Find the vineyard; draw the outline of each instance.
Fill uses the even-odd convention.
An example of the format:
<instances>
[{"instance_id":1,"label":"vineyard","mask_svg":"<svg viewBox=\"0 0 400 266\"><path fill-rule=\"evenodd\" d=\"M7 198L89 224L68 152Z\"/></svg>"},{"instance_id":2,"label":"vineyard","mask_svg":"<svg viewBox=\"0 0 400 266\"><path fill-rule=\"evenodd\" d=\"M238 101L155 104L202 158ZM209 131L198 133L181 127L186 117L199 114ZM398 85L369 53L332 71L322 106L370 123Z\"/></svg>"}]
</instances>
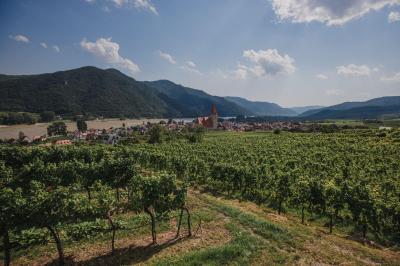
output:
<instances>
[{"instance_id":1,"label":"vineyard","mask_svg":"<svg viewBox=\"0 0 400 266\"><path fill-rule=\"evenodd\" d=\"M248 258L248 262L269 242L285 250L274 264L294 263L298 255L295 250L301 249L296 242L299 232L292 231L279 222L268 222L261 212L250 214L241 212L245 207L235 208L216 201L211 195L252 204L253 208L275 210L277 217L291 216L304 231L308 224L325 228L328 235L337 232L366 243L393 248L400 243L400 131L394 131L383 134L375 130L348 130L336 133L225 133L208 133L201 143L190 143L186 140L180 139L160 144L110 145L80 145L65 147L31 147L1 146L0 151L0 222L2 243L1 248L5 265L10 265L14 254L17 259L28 255L32 248L53 244L57 251L59 265L70 263L64 252L65 242L70 246L90 237L109 243L110 257L118 254L115 244L119 236L134 237L144 227L149 229L152 245L157 246L159 234L170 229L170 220L176 221L174 236L177 240L184 232L189 238L198 231L202 223L215 223L219 214L224 214L226 219L234 220L225 226L231 239L227 246L199 252L191 251L193 256L180 259L198 266L191 259L201 260L208 256L216 261L206 261L212 264L224 264L217 252L238 255L238 261ZM238 234L248 228L260 238ZM179 262L174 256L171 262L160 260L161 266ZM239 253L238 246L247 249L246 253ZM191 201L197 204L188 204L188 190ZM269 248L266 252L279 252Z\"/></svg>"}]
</instances>

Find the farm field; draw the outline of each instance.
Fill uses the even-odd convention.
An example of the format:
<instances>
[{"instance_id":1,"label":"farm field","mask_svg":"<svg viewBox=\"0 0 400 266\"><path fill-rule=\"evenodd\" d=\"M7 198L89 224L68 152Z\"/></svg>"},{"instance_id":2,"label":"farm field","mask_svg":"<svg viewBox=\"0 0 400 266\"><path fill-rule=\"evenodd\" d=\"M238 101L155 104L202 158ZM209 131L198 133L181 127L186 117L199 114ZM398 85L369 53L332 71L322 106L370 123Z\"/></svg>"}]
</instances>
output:
<instances>
[{"instance_id":1,"label":"farm field","mask_svg":"<svg viewBox=\"0 0 400 266\"><path fill-rule=\"evenodd\" d=\"M400 132L396 130L382 132L375 130L344 130L337 133L282 133L262 132L251 133L209 132L201 143L189 143L182 138L157 144L115 145L80 145L65 147L19 147L3 145L0 149L2 252L2 259L11 258L12 265L131 265L135 264L158 265L277 265L341 264L352 265L398 265L400 254L398 247L400 240Z\"/></svg>"}]
</instances>

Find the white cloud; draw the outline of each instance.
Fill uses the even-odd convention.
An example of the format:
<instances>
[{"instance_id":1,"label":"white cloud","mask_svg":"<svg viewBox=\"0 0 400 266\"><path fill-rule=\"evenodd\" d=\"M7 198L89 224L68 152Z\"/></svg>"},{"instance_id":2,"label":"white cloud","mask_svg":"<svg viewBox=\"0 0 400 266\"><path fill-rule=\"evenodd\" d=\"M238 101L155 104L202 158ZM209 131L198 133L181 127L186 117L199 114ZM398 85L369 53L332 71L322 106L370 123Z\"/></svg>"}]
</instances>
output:
<instances>
[{"instance_id":1,"label":"white cloud","mask_svg":"<svg viewBox=\"0 0 400 266\"><path fill-rule=\"evenodd\" d=\"M246 79L248 75L249 69L248 67L239 63L238 64L237 69L233 71L233 77L236 79L241 79L239 80Z\"/></svg>"},{"instance_id":2,"label":"white cloud","mask_svg":"<svg viewBox=\"0 0 400 266\"><path fill-rule=\"evenodd\" d=\"M103 58L107 62L114 65L128 70L132 75L140 71L139 66L132 61L126 58L123 58L119 53L120 46L117 42L113 42L111 38L100 38L93 42L88 41L85 39L83 39L80 44L82 48L93 54L98 57Z\"/></svg>"},{"instance_id":3,"label":"white cloud","mask_svg":"<svg viewBox=\"0 0 400 266\"><path fill-rule=\"evenodd\" d=\"M172 64L177 64L176 60L171 55L167 53L161 52L163 51L158 51L159 56L163 59L167 61Z\"/></svg>"},{"instance_id":4,"label":"white cloud","mask_svg":"<svg viewBox=\"0 0 400 266\"><path fill-rule=\"evenodd\" d=\"M385 76L381 77L381 81L386 82L400 82L400 72L399 72L397 73L396 73L390 76Z\"/></svg>"},{"instance_id":5,"label":"white cloud","mask_svg":"<svg viewBox=\"0 0 400 266\"><path fill-rule=\"evenodd\" d=\"M261 50L257 51L253 50L247 50L243 52L243 57L251 61L254 65L250 67L242 65L238 68L239 72L243 72L243 70L250 72L257 77L268 77L275 76L279 74L291 74L295 72L294 59L287 55L280 55L276 49L270 49L266 50Z\"/></svg>"},{"instance_id":6,"label":"white cloud","mask_svg":"<svg viewBox=\"0 0 400 266\"><path fill-rule=\"evenodd\" d=\"M193 73L200 75L203 75L203 73L196 68L196 64L192 61L187 61L184 66L183 64L180 68L188 72Z\"/></svg>"},{"instance_id":7,"label":"white cloud","mask_svg":"<svg viewBox=\"0 0 400 266\"><path fill-rule=\"evenodd\" d=\"M150 0L135 0L134 3L135 7L137 8L141 8L149 10L151 12L156 15L159 15L157 10L155 6L152 4Z\"/></svg>"},{"instance_id":8,"label":"white cloud","mask_svg":"<svg viewBox=\"0 0 400 266\"><path fill-rule=\"evenodd\" d=\"M400 0L270 0L272 3L273 9L279 20L287 20L296 23L308 23L314 21L320 22L329 25L342 25L350 21L361 17L371 11L379 10L387 6L397 5L400 4Z\"/></svg>"},{"instance_id":9,"label":"white cloud","mask_svg":"<svg viewBox=\"0 0 400 266\"><path fill-rule=\"evenodd\" d=\"M16 36L11 35L8 37L16 41L21 42L28 43L30 42L29 38L23 35L14 35Z\"/></svg>"},{"instance_id":10,"label":"white cloud","mask_svg":"<svg viewBox=\"0 0 400 266\"><path fill-rule=\"evenodd\" d=\"M196 68L196 64L195 63L191 61L188 61L186 62L187 66L188 66L192 68Z\"/></svg>"},{"instance_id":11,"label":"white cloud","mask_svg":"<svg viewBox=\"0 0 400 266\"><path fill-rule=\"evenodd\" d=\"M358 65L350 64L346 66L341 66L337 67L337 72L339 75L352 76L368 76L371 74L371 70L368 66L364 65Z\"/></svg>"},{"instance_id":12,"label":"white cloud","mask_svg":"<svg viewBox=\"0 0 400 266\"><path fill-rule=\"evenodd\" d=\"M390 12L389 16L388 14L388 19L389 23L391 23L395 22L400 21L400 12Z\"/></svg>"},{"instance_id":13,"label":"white cloud","mask_svg":"<svg viewBox=\"0 0 400 266\"><path fill-rule=\"evenodd\" d=\"M160 15L159 14L156 8L152 3L151 0L101 0L104 2L112 2L115 6L119 8L124 6L131 5L138 9L145 9L151 12L156 15ZM103 6L103 11L108 12L110 11L108 7L106 5L104 8ZM97 0L84 0L89 3L93 3Z\"/></svg>"},{"instance_id":14,"label":"white cloud","mask_svg":"<svg viewBox=\"0 0 400 266\"><path fill-rule=\"evenodd\" d=\"M47 49L48 47L46 43L45 42L41 42L40 44L42 47Z\"/></svg>"},{"instance_id":15,"label":"white cloud","mask_svg":"<svg viewBox=\"0 0 400 266\"><path fill-rule=\"evenodd\" d=\"M284 74L291 74L295 72L296 68L294 65L294 59L286 54L282 55L275 49L270 49L266 50L261 50L257 51L253 50L245 50L242 55L246 59L252 63L252 65L246 65L242 63L238 62L236 69L227 71L223 71L218 69L215 75L221 78L226 79L230 78L238 80L242 80L246 79L251 76L259 78L268 78L279 75Z\"/></svg>"},{"instance_id":16,"label":"white cloud","mask_svg":"<svg viewBox=\"0 0 400 266\"><path fill-rule=\"evenodd\" d=\"M58 54L60 52L60 48L56 45L53 45L52 49L53 48Z\"/></svg>"},{"instance_id":17,"label":"white cloud","mask_svg":"<svg viewBox=\"0 0 400 266\"><path fill-rule=\"evenodd\" d=\"M318 74L317 73L316 78L324 80L328 79L328 77L326 75L322 74Z\"/></svg>"}]
</instances>

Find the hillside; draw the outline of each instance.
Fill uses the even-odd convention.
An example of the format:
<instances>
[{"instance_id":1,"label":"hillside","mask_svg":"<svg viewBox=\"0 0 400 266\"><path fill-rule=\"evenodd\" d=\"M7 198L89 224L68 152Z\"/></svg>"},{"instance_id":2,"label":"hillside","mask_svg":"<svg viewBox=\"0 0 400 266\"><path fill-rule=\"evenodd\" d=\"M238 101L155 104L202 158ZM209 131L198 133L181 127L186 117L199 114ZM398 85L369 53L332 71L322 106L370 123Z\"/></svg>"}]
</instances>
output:
<instances>
[{"instance_id":1,"label":"hillside","mask_svg":"<svg viewBox=\"0 0 400 266\"><path fill-rule=\"evenodd\" d=\"M354 108L369 107L384 107L400 105L400 96L389 96L385 97L375 98L367 101L361 102L346 102L339 104L327 107L317 109L309 110L301 114L301 116L311 117L312 116L318 116L314 114L324 111L322 115L328 112L325 110L330 110L329 114L330 113L334 114L333 110L338 111L349 110ZM352 111L352 115L355 116L354 118L362 117L364 115L361 113L356 113L356 109ZM368 112L372 115L375 109L373 108ZM376 110L380 110L384 111L384 109L377 108ZM382 113L378 111L376 114L381 115ZM369 110L368 109L358 109L361 110ZM342 115L340 112L338 114Z\"/></svg>"},{"instance_id":2,"label":"hillside","mask_svg":"<svg viewBox=\"0 0 400 266\"><path fill-rule=\"evenodd\" d=\"M301 114L310 110L325 108L322 106L316 105L314 106L310 106L294 107L289 108L298 114Z\"/></svg>"},{"instance_id":3,"label":"hillside","mask_svg":"<svg viewBox=\"0 0 400 266\"><path fill-rule=\"evenodd\" d=\"M296 112L288 108L284 108L280 106L277 104L268 102L252 101L239 97L234 97L228 96L224 98L242 107L252 112L257 116L295 116Z\"/></svg>"},{"instance_id":4,"label":"hillside","mask_svg":"<svg viewBox=\"0 0 400 266\"><path fill-rule=\"evenodd\" d=\"M223 97L213 96L206 93L200 90L190 88L179 85L167 80L158 80L160 81L145 82L146 85L156 89L159 93L159 97L171 106L173 106L187 117L194 117L209 114L211 105L216 104L220 116L253 115L253 112L249 109L227 100Z\"/></svg>"},{"instance_id":5,"label":"hillside","mask_svg":"<svg viewBox=\"0 0 400 266\"><path fill-rule=\"evenodd\" d=\"M5 111L16 111L39 112L47 110L55 111L58 114L77 114L88 113L112 117L117 117L121 115L136 117L143 116L160 117L179 114L158 97L155 92L151 90L144 84L113 70L103 70L93 67L84 67L76 69L48 74L34 75L3 78L0 82L0 93L4 96L0 98L0 110Z\"/></svg>"},{"instance_id":6,"label":"hillside","mask_svg":"<svg viewBox=\"0 0 400 266\"><path fill-rule=\"evenodd\" d=\"M316 113L306 116L307 119L373 119L378 118L384 115L395 114L400 114L400 103L399 105L379 106L366 106L358 107L342 110L324 109Z\"/></svg>"},{"instance_id":7,"label":"hillside","mask_svg":"<svg viewBox=\"0 0 400 266\"><path fill-rule=\"evenodd\" d=\"M173 83L169 81L143 82L135 80L114 69L103 70L93 67L83 67L76 69L46 74L17 76L5 75L0 75L0 111L20 111L37 113L49 110L54 111L58 114L84 114L88 113L108 117L117 117L121 116L134 117L192 117L202 115L208 115L212 104L216 104L220 115L225 116L247 115L253 113L221 97L212 96L201 91L188 88Z\"/></svg>"}]
</instances>

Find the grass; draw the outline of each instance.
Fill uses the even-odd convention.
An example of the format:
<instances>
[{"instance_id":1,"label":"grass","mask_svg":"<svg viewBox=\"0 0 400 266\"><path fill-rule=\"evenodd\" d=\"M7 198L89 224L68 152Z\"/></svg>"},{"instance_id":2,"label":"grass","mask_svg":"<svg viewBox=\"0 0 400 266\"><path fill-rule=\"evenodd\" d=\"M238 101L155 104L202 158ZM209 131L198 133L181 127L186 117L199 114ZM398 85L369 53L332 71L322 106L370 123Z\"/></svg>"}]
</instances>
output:
<instances>
[{"instance_id":1,"label":"grass","mask_svg":"<svg viewBox=\"0 0 400 266\"><path fill-rule=\"evenodd\" d=\"M225 245L191 252L180 257L167 258L154 263L153 265L161 266L178 265L186 266L205 265L246 265L250 263L252 258L259 249L259 242L256 237L250 235L236 224L234 223L229 223L225 225L233 236L233 240Z\"/></svg>"},{"instance_id":2,"label":"grass","mask_svg":"<svg viewBox=\"0 0 400 266\"><path fill-rule=\"evenodd\" d=\"M368 246L346 238L345 232L336 232L330 235L320 221L313 222L309 221L307 225L302 225L298 216L289 214L278 215L264 206L260 207L250 202L220 198L207 194L190 190L188 202L192 218L193 237L186 237L186 223L182 224L181 238L175 239L176 228L174 222L167 222L161 223L158 232L159 245L151 245L150 229L146 227L139 230L120 230L117 235L116 252L114 256L110 255L110 237L109 233L76 241L65 241L65 248L67 255L73 255L75 263L79 265L238 265L303 265L326 264L367 265L399 265L400 253L396 251ZM20 254L18 259L13 253L13 265L40 265L52 263L57 256L54 244L49 244L41 246L36 246ZM127 227L133 227L143 222L143 217L126 214L118 218L125 222Z\"/></svg>"}]
</instances>

